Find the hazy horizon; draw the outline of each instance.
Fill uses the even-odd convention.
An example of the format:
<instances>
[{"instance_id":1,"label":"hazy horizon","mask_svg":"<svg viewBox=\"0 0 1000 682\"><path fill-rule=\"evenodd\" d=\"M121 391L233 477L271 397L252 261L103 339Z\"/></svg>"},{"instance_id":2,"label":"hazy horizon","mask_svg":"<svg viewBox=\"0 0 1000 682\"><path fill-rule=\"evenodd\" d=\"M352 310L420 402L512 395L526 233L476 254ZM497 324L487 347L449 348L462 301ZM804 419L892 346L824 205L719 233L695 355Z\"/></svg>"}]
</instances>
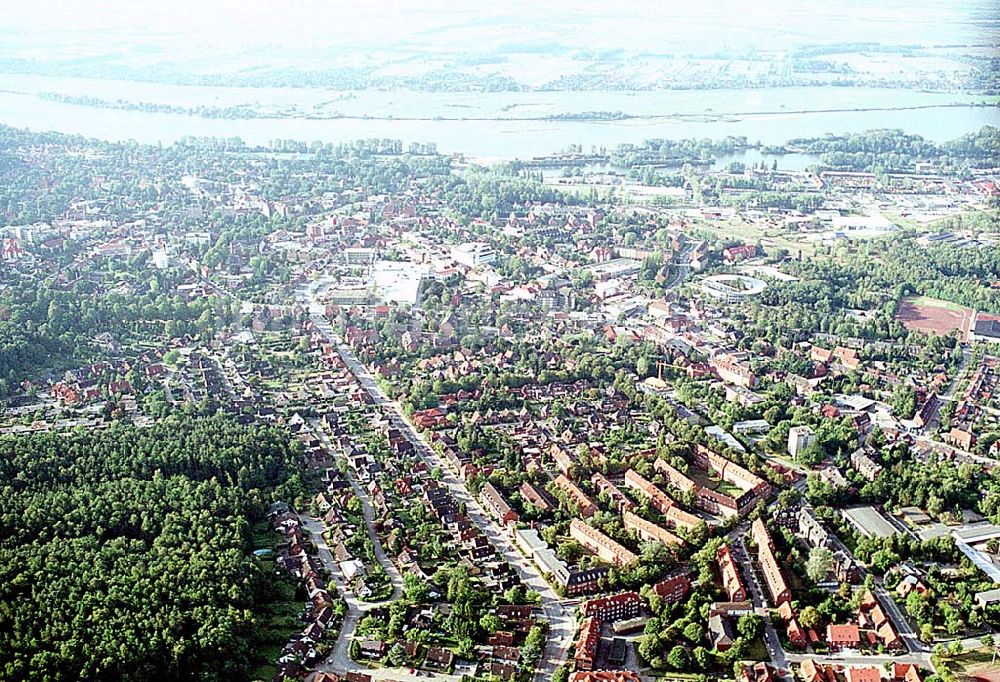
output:
<instances>
[{"instance_id":1,"label":"hazy horizon","mask_svg":"<svg viewBox=\"0 0 1000 682\"><path fill-rule=\"evenodd\" d=\"M436 1L414 8L383 0L365 3L321 3L310 0L283 2L240 2L236 0L179 0L173 3L133 3L110 0L82 0L68 4L54 0L17 4L6 9L0 57L50 62L97 58L109 62L141 64L177 62L194 71L283 65L321 67L308 58L328 60L337 65L361 64L413 55L455 56L461 54L615 51L625 54L709 55L721 51L788 51L808 45L873 42L889 45L982 45L995 49L1000 35L1000 1L982 0L958 5L942 0L913 3L896 0L871 4L855 0L834 4L815 1L750 3L733 0L705 3L635 1L610 4L591 1L543 6L523 0L488 6Z\"/></svg>"}]
</instances>

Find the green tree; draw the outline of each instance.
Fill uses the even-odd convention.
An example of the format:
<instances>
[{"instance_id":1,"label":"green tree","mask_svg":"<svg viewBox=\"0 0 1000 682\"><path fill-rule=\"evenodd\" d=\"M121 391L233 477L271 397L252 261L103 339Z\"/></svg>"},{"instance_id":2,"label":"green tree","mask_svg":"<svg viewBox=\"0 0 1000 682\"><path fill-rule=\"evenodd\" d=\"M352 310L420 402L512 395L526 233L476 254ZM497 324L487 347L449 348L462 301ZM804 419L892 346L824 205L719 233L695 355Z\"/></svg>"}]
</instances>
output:
<instances>
[{"instance_id":1,"label":"green tree","mask_svg":"<svg viewBox=\"0 0 1000 682\"><path fill-rule=\"evenodd\" d=\"M806 572L808 576L812 581L817 583L822 582L826 579L833 567L833 555L832 551L825 547L815 547L810 550L806 565Z\"/></svg>"},{"instance_id":2,"label":"green tree","mask_svg":"<svg viewBox=\"0 0 1000 682\"><path fill-rule=\"evenodd\" d=\"M685 671L689 666L689 658L687 650L683 647L678 645L673 647L668 654L666 660L669 667L675 671Z\"/></svg>"}]
</instances>

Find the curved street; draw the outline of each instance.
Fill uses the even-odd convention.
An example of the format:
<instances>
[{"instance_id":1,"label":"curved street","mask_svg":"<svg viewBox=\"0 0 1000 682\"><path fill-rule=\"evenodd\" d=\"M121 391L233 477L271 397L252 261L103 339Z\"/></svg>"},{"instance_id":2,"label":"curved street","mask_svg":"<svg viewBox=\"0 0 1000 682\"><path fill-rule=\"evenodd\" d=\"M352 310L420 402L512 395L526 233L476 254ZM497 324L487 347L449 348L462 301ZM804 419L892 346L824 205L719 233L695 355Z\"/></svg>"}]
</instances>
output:
<instances>
[{"instance_id":1,"label":"curved street","mask_svg":"<svg viewBox=\"0 0 1000 682\"><path fill-rule=\"evenodd\" d=\"M357 478L356 472L348 466L345 474L354 494L360 502L367 534L373 545L376 558L390 580L393 587L392 595L378 603L386 603L397 600L402 594L403 588L403 579L395 565L387 555L374 528L374 508L369 494ZM340 458L340 454L330 441L328 435L316 419L311 422L313 429L323 445L331 455Z\"/></svg>"},{"instance_id":2,"label":"curved street","mask_svg":"<svg viewBox=\"0 0 1000 682\"><path fill-rule=\"evenodd\" d=\"M536 669L535 680L542 682L551 678L555 670L566 661L576 627L574 611L576 602L561 599L548 584L533 563L518 551L509 537L484 511L462 481L458 479L423 439L397 405L389 400L370 374L347 346L341 343L326 320L321 315L313 315L311 319L318 329L332 343L359 383L414 446L418 454L429 466L439 468L443 475L441 480L448 488L458 502L465 505L469 519L479 527L502 556L514 567L525 586L541 595L541 608L549 627L546 644Z\"/></svg>"}]
</instances>

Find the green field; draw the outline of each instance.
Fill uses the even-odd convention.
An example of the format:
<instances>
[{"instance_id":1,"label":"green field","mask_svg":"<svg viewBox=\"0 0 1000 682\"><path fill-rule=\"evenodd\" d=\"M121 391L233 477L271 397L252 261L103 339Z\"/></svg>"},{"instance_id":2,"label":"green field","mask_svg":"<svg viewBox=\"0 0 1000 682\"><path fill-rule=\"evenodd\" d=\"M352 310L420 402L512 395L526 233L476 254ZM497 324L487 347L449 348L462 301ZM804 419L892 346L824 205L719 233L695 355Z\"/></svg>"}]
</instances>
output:
<instances>
[{"instance_id":1,"label":"green field","mask_svg":"<svg viewBox=\"0 0 1000 682\"><path fill-rule=\"evenodd\" d=\"M950 302L932 298L925 296L912 296L905 299L915 305L941 308L960 313L970 310L969 309L957 304Z\"/></svg>"}]
</instances>

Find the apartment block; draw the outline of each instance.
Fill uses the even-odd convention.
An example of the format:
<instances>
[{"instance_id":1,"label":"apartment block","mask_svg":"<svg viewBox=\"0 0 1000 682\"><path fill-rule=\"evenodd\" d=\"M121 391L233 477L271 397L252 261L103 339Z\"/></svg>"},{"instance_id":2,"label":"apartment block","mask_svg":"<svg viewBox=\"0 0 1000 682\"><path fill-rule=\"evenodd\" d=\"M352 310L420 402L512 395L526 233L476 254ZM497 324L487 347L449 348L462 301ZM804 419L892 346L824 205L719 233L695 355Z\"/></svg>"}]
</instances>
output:
<instances>
[{"instance_id":1,"label":"apartment block","mask_svg":"<svg viewBox=\"0 0 1000 682\"><path fill-rule=\"evenodd\" d=\"M737 385L749 389L754 387L756 383L756 377L752 371L747 367L725 356L716 356L709 361L709 364L723 381Z\"/></svg>"},{"instance_id":2,"label":"apartment block","mask_svg":"<svg viewBox=\"0 0 1000 682\"><path fill-rule=\"evenodd\" d=\"M599 472L595 472L591 477L591 481L595 487L599 494L606 494L614 503L619 513L633 509L635 505L621 490Z\"/></svg>"},{"instance_id":3,"label":"apartment block","mask_svg":"<svg viewBox=\"0 0 1000 682\"><path fill-rule=\"evenodd\" d=\"M883 467L869 456L864 449L859 449L850 454L850 461L853 468L866 479L873 482L883 470Z\"/></svg>"},{"instance_id":4,"label":"apartment block","mask_svg":"<svg viewBox=\"0 0 1000 682\"><path fill-rule=\"evenodd\" d=\"M480 493L480 498L486 508L497 518L501 520L504 524L515 523L519 520L519 516L516 511L512 509L501 493L490 483L486 483L483 487Z\"/></svg>"},{"instance_id":5,"label":"apartment block","mask_svg":"<svg viewBox=\"0 0 1000 682\"><path fill-rule=\"evenodd\" d=\"M641 496L650 501L651 506L659 512L664 513L675 505L674 501L665 493L649 481L630 468L625 475L625 484L637 492Z\"/></svg>"},{"instance_id":6,"label":"apartment block","mask_svg":"<svg viewBox=\"0 0 1000 682\"><path fill-rule=\"evenodd\" d=\"M572 519L570 526L570 536L589 551L597 555L601 560L619 567L628 565L638 560L638 556L610 538L603 533L578 519Z\"/></svg>"},{"instance_id":7,"label":"apartment block","mask_svg":"<svg viewBox=\"0 0 1000 682\"><path fill-rule=\"evenodd\" d=\"M672 576L669 576L653 585L651 589L667 603L674 603L679 601L685 597L690 590L691 585L689 577L686 573L682 572Z\"/></svg>"},{"instance_id":8,"label":"apartment block","mask_svg":"<svg viewBox=\"0 0 1000 682\"><path fill-rule=\"evenodd\" d=\"M791 594L781 571L780 566L774 554L774 547L773 542L762 520L758 518L751 526L751 533L758 550L758 559L772 602L776 606L791 599Z\"/></svg>"},{"instance_id":9,"label":"apartment block","mask_svg":"<svg viewBox=\"0 0 1000 682\"><path fill-rule=\"evenodd\" d=\"M804 506L800 508L797 516L798 526L798 535L804 539L811 547L817 547L826 546L829 541L829 534L822 524L809 507Z\"/></svg>"},{"instance_id":10,"label":"apartment block","mask_svg":"<svg viewBox=\"0 0 1000 682\"><path fill-rule=\"evenodd\" d=\"M628 511L623 514L623 525L628 530L634 530L641 540L649 542L657 542L669 545L678 546L683 546L684 542L681 538L653 523Z\"/></svg>"},{"instance_id":11,"label":"apartment block","mask_svg":"<svg viewBox=\"0 0 1000 682\"><path fill-rule=\"evenodd\" d=\"M793 427L789 431L787 448L790 455L794 458L798 456L815 442L815 432L808 426L802 425Z\"/></svg>"},{"instance_id":12,"label":"apartment block","mask_svg":"<svg viewBox=\"0 0 1000 682\"><path fill-rule=\"evenodd\" d=\"M629 591L613 595L591 599L583 603L581 607L584 616L597 618L602 621L612 622L636 617L640 615L643 604L643 600L637 592Z\"/></svg>"},{"instance_id":13,"label":"apartment block","mask_svg":"<svg viewBox=\"0 0 1000 682\"><path fill-rule=\"evenodd\" d=\"M716 558L725 590L731 602L742 602L746 600L747 596L746 589L732 555L729 545L722 545L718 550Z\"/></svg>"},{"instance_id":14,"label":"apartment block","mask_svg":"<svg viewBox=\"0 0 1000 682\"><path fill-rule=\"evenodd\" d=\"M600 641L601 621L593 617L588 617L583 620L575 646L574 661L577 670L588 671L593 669Z\"/></svg>"},{"instance_id":15,"label":"apartment block","mask_svg":"<svg viewBox=\"0 0 1000 682\"><path fill-rule=\"evenodd\" d=\"M567 493L567 495L572 503L577 506L580 514L583 518L588 518L594 515L598 510L596 505L579 487L563 474L561 474L554 480L557 487Z\"/></svg>"},{"instance_id":16,"label":"apartment block","mask_svg":"<svg viewBox=\"0 0 1000 682\"><path fill-rule=\"evenodd\" d=\"M553 502L545 492L537 488L530 483L526 481L519 487L519 492L526 502L530 504L540 511L551 511L554 507Z\"/></svg>"},{"instance_id":17,"label":"apartment block","mask_svg":"<svg viewBox=\"0 0 1000 682\"><path fill-rule=\"evenodd\" d=\"M734 497L702 486L661 458L654 461L654 468L665 476L670 484L679 490L692 492L698 507L711 514L729 517L748 512L760 499L764 499L771 493L770 485L760 477L728 459L700 445L696 445L693 464L704 471L713 472L725 481L737 487L742 491L741 495Z\"/></svg>"}]
</instances>

